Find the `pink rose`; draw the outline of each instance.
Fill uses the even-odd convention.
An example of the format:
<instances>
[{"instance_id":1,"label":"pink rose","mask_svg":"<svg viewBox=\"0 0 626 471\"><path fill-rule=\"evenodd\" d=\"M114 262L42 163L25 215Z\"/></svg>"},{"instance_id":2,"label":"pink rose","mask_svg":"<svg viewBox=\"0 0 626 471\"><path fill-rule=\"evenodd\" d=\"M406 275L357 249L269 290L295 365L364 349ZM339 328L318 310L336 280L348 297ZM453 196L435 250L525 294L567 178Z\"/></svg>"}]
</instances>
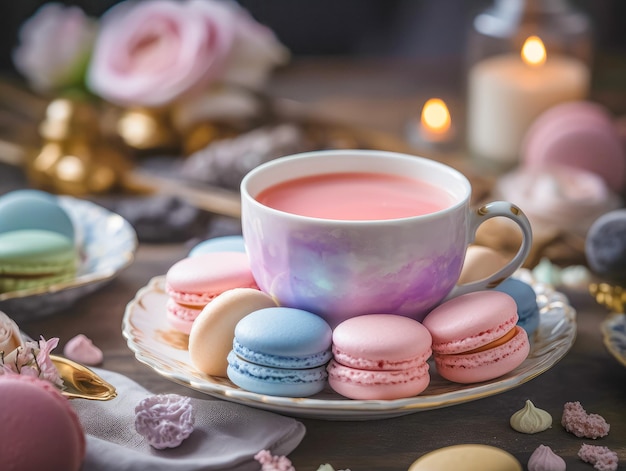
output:
<instances>
[{"instance_id":1,"label":"pink rose","mask_svg":"<svg viewBox=\"0 0 626 471\"><path fill-rule=\"evenodd\" d=\"M13 60L17 69L25 76L33 88L43 92L65 87L80 85L82 83L84 70L90 54L96 31L96 22L86 16L80 8L75 6L67 7L57 3L48 3L39 8L34 15L23 24L19 32L19 43L13 54Z\"/></svg>"},{"instance_id":2,"label":"pink rose","mask_svg":"<svg viewBox=\"0 0 626 471\"><path fill-rule=\"evenodd\" d=\"M222 81L243 86L252 89L260 89L267 79L271 71L278 65L286 63L289 58L289 51L278 40L270 29L259 23L245 10L233 2L229 5L235 18L235 36L233 48L225 66ZM191 0L192 8L209 16L211 12L205 7L211 3L205 0Z\"/></svg>"},{"instance_id":3,"label":"pink rose","mask_svg":"<svg viewBox=\"0 0 626 471\"><path fill-rule=\"evenodd\" d=\"M123 105L162 106L205 89L211 84L242 75L236 70L246 70L239 61L254 56L250 64L263 63L254 67L253 72L243 72L255 83L264 78L267 70L283 57L283 53L269 53L270 43L280 46L269 30L254 22L244 10L234 4L213 0L146 0L138 3L125 2L115 7L104 16L88 74L88 85L95 93L112 102ZM240 80L241 84L250 85L244 80Z\"/></svg>"}]
</instances>

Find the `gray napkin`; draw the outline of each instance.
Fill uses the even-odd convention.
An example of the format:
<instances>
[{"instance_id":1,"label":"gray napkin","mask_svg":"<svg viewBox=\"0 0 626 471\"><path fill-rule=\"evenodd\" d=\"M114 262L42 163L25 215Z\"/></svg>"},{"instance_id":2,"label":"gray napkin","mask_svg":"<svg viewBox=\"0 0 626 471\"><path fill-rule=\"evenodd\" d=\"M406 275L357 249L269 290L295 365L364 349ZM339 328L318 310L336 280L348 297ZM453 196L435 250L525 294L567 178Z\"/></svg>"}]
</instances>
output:
<instances>
[{"instance_id":1,"label":"gray napkin","mask_svg":"<svg viewBox=\"0 0 626 471\"><path fill-rule=\"evenodd\" d=\"M87 471L142 471L148 469L152 471L193 471L197 470L244 471L259 471L260 465L253 456L265 448L275 455L287 455L297 447L305 433L304 425L296 420L276 414L221 400L211 400L191 399L195 417L194 431L179 447L162 450L153 449L143 437L136 432L134 427L135 415L134 409L139 402L152 394L130 379L118 373L94 368L96 372L117 388L118 395L114 400L104 402L81 400L69 401L77 412L87 435L87 451L82 470Z\"/></svg>"}]
</instances>

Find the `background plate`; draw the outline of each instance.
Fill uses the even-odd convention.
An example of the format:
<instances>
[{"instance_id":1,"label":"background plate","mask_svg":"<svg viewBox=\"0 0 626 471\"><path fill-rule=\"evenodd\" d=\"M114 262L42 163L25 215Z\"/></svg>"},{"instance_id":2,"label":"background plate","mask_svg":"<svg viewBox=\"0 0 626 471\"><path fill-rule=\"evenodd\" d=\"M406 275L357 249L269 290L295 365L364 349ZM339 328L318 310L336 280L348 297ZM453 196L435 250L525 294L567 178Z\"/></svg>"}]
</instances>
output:
<instances>
[{"instance_id":1,"label":"background plate","mask_svg":"<svg viewBox=\"0 0 626 471\"><path fill-rule=\"evenodd\" d=\"M609 352L623 365L626 366L626 314L622 313L612 313L601 323L601 330L603 334L604 343Z\"/></svg>"},{"instance_id":2,"label":"background plate","mask_svg":"<svg viewBox=\"0 0 626 471\"><path fill-rule=\"evenodd\" d=\"M59 203L68 213L74 224L81 258L77 276L72 280L47 287L0 293L0 309L12 318L18 323L38 317L44 317L66 308L82 297L96 290L115 277L119 272L133 261L137 245L137 238L133 227L121 216L89 201L66 196L58 196Z\"/></svg>"},{"instance_id":3,"label":"background plate","mask_svg":"<svg viewBox=\"0 0 626 471\"><path fill-rule=\"evenodd\" d=\"M190 363L187 347L187 336L177 333L168 326L165 313L167 296L164 290L164 275L152 279L127 306L123 319L122 330L129 347L135 354L137 359L168 379L215 397L234 402L293 416L335 420L364 420L386 418L454 405L501 393L527 382L549 369L566 354L573 344L576 334L576 314L565 296L544 285L533 284L540 307L540 324L533 340L530 354L523 364L510 373L492 381L467 385L454 384L440 377L431 362L431 382L428 388L418 396L394 400L352 400L344 398L328 388L312 397L304 398L294 398L263 395L242 390L225 378L208 376L197 371Z\"/></svg>"}]
</instances>

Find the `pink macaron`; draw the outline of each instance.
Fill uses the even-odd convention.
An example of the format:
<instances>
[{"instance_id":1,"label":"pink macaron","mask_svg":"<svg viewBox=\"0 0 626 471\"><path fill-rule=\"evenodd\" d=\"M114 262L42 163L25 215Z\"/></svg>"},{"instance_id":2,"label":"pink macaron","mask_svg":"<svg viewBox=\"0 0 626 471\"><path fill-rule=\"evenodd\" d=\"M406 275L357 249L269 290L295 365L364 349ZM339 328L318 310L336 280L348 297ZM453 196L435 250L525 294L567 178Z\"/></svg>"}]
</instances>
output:
<instances>
[{"instance_id":1,"label":"pink macaron","mask_svg":"<svg viewBox=\"0 0 626 471\"><path fill-rule=\"evenodd\" d=\"M501 376L515 369L527 358L530 348L528 337L524 329L516 325L518 320L517 306L513 298L505 293L494 291L479 291L456 297L440 305L429 313L422 323L430 331L433 341L432 346L436 369L441 376L451 381L461 383L472 383L490 380Z\"/></svg>"},{"instance_id":2,"label":"pink macaron","mask_svg":"<svg viewBox=\"0 0 626 471\"><path fill-rule=\"evenodd\" d=\"M215 252L184 258L173 265L166 274L166 291L169 297L167 303L167 319L171 326L178 331L189 334L194 321L208 303L224 291L236 288L258 288L251 271L247 255L240 252Z\"/></svg>"},{"instance_id":3,"label":"pink macaron","mask_svg":"<svg viewBox=\"0 0 626 471\"><path fill-rule=\"evenodd\" d=\"M547 166L562 165L579 168L599 175L614 192L620 194L626 186L626 153L616 123L607 109L598 104L587 101L576 101L561 104L553 107L541 114L530 126L523 140L521 152L523 164L531 168L543 168Z\"/></svg>"},{"instance_id":4,"label":"pink macaron","mask_svg":"<svg viewBox=\"0 0 626 471\"><path fill-rule=\"evenodd\" d=\"M333 332L333 358L327 368L329 376L329 384L334 391L348 398L362 400L389 400L415 396L425 390L430 382L429 367L427 361L431 354L431 334L417 321L408 317L385 314L372 314L354 317L341 322Z\"/></svg>"},{"instance_id":5,"label":"pink macaron","mask_svg":"<svg viewBox=\"0 0 626 471\"><path fill-rule=\"evenodd\" d=\"M50 382L26 375L6 374L0 376L0 397L3 403L0 409L0 433L3 438L0 442L1 469L5 471L37 471L41 470L62 471L78 471L81 467L86 451L85 434L76 413L67 400Z\"/></svg>"}]
</instances>

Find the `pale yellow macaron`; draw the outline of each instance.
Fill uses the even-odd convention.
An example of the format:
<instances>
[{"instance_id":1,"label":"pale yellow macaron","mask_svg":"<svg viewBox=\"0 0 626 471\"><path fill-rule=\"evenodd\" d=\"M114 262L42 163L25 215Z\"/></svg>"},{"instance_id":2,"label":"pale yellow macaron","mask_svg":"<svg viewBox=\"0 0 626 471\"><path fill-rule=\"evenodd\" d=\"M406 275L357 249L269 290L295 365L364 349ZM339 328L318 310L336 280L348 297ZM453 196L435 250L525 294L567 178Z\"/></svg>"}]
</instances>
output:
<instances>
[{"instance_id":1,"label":"pale yellow macaron","mask_svg":"<svg viewBox=\"0 0 626 471\"><path fill-rule=\"evenodd\" d=\"M201 312L195 320L192 326L189 337L189 353L191 362L196 369L208 375L226 377L227 364L227 357L232 347L235 327L239 321L247 315L257 310L277 306L270 296L256 289L250 288L235 288L223 292L213 299Z\"/></svg>"},{"instance_id":2,"label":"pale yellow macaron","mask_svg":"<svg viewBox=\"0 0 626 471\"><path fill-rule=\"evenodd\" d=\"M489 247L478 245L470 245L467 250L462 270L458 284L463 284L480 280L490 276L500 269L505 266L508 260L504 255Z\"/></svg>"},{"instance_id":3,"label":"pale yellow macaron","mask_svg":"<svg viewBox=\"0 0 626 471\"><path fill-rule=\"evenodd\" d=\"M435 450L424 455L414 462L410 467L408 471L448 471L452 470L475 471L523 471L521 463L514 456L503 450L492 446L477 444L464 444L451 446Z\"/></svg>"}]
</instances>

